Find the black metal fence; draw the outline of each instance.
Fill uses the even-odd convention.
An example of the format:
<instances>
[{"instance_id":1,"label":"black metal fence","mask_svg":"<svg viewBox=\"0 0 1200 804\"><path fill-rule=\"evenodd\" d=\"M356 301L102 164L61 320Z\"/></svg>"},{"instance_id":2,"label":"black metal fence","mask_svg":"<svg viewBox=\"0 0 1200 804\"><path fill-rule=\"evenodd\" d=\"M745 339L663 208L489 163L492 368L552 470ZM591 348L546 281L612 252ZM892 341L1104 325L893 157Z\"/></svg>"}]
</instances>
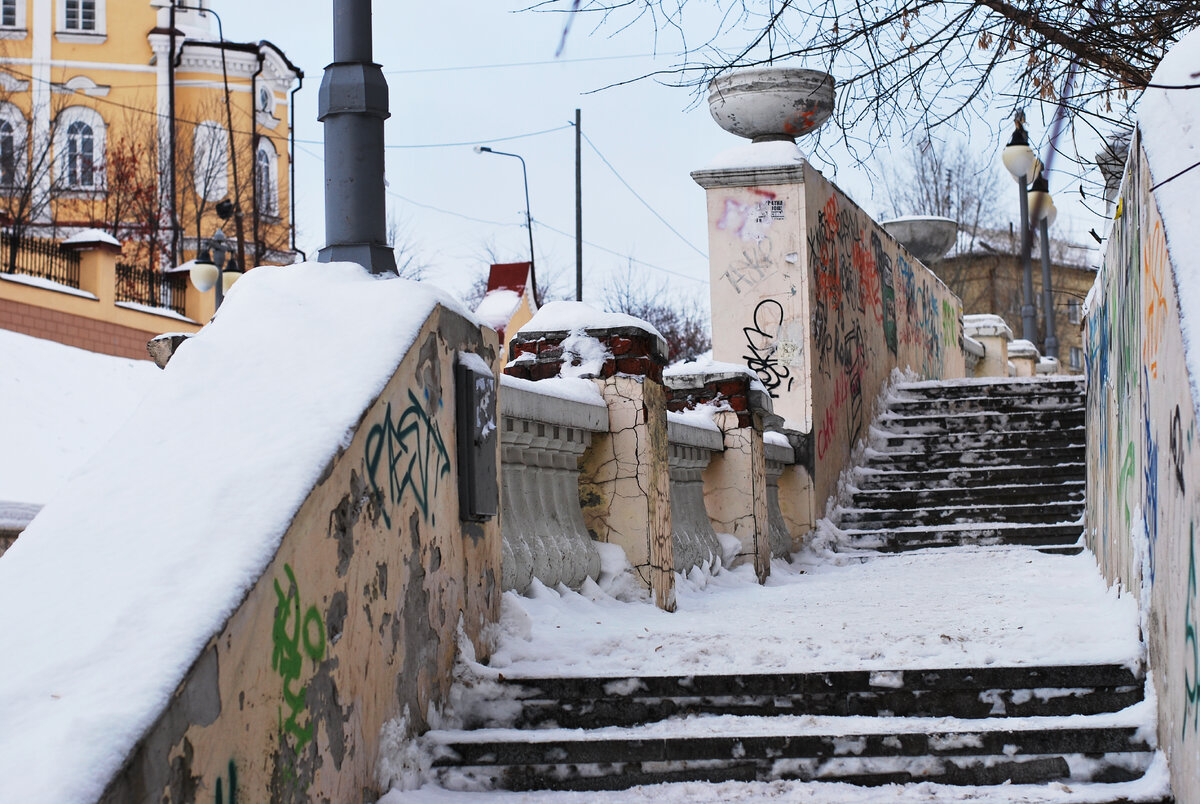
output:
<instances>
[{"instance_id":1,"label":"black metal fence","mask_svg":"<svg viewBox=\"0 0 1200 804\"><path fill-rule=\"evenodd\" d=\"M116 267L116 282L115 297L116 301L132 302L154 307L169 309L181 315L185 315L185 299L187 275L183 273L165 274L159 271L118 263Z\"/></svg>"},{"instance_id":2,"label":"black metal fence","mask_svg":"<svg viewBox=\"0 0 1200 804\"><path fill-rule=\"evenodd\" d=\"M16 238L7 233L0 233L0 271L7 273L16 273L39 277L75 288L79 288L80 266L80 253L63 249L56 241L24 237Z\"/></svg>"}]
</instances>

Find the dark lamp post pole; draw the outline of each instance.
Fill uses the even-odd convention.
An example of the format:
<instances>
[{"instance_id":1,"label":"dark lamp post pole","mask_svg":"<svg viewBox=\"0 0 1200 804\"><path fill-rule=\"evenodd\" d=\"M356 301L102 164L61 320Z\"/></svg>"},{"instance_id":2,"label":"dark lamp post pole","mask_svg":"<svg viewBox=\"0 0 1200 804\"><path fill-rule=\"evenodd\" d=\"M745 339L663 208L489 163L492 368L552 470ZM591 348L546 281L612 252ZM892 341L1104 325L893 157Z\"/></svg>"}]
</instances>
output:
<instances>
[{"instance_id":1,"label":"dark lamp post pole","mask_svg":"<svg viewBox=\"0 0 1200 804\"><path fill-rule=\"evenodd\" d=\"M518 154L497 151L487 146L475 146L476 153L487 153L516 158L521 162L526 206L526 216L530 253L530 274L535 302L540 303L538 296L535 270L534 265L534 250L532 230L532 222L530 210L528 181L525 160Z\"/></svg>"},{"instance_id":2,"label":"dark lamp post pole","mask_svg":"<svg viewBox=\"0 0 1200 804\"><path fill-rule=\"evenodd\" d=\"M1019 183L1019 200L1021 235L1021 262L1023 282L1022 337L1032 343L1036 341L1036 315L1033 300L1031 253L1032 243L1027 194L1027 186L1037 160L1028 143L1028 138L1023 126L1024 116L1022 112L1018 112L1012 137L1002 153L1002 160L1006 168Z\"/></svg>"}]
</instances>

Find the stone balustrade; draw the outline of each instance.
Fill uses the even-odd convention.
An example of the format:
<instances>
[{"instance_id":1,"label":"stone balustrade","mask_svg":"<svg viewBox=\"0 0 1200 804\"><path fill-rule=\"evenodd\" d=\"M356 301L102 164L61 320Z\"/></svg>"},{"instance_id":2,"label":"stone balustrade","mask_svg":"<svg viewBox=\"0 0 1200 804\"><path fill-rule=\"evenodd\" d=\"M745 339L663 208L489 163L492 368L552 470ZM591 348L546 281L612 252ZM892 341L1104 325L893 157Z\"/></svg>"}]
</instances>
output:
<instances>
[{"instance_id":1,"label":"stone balustrade","mask_svg":"<svg viewBox=\"0 0 1200 804\"><path fill-rule=\"evenodd\" d=\"M723 451L723 436L715 425L708 427L686 421L680 414L669 413L667 425L668 439L672 530L674 545L674 570L685 574L695 567L705 570L716 565L722 553L720 543L705 506L703 476L714 454Z\"/></svg>"},{"instance_id":2,"label":"stone balustrade","mask_svg":"<svg viewBox=\"0 0 1200 804\"><path fill-rule=\"evenodd\" d=\"M784 434L773 431L769 431L764 434L764 453L767 487L767 513L769 529L769 540L771 555L780 558L785 557L798 548L793 543L792 535L780 506L780 481L785 469L795 464L795 451Z\"/></svg>"},{"instance_id":3,"label":"stone balustrade","mask_svg":"<svg viewBox=\"0 0 1200 804\"><path fill-rule=\"evenodd\" d=\"M593 433L608 432L608 409L589 381L560 378L534 382L503 375L500 394L502 469L502 589L526 592L534 577L551 588L561 584L577 589L587 577L598 578L600 567L599 555L584 522L579 500L579 460L591 444Z\"/></svg>"}]
</instances>

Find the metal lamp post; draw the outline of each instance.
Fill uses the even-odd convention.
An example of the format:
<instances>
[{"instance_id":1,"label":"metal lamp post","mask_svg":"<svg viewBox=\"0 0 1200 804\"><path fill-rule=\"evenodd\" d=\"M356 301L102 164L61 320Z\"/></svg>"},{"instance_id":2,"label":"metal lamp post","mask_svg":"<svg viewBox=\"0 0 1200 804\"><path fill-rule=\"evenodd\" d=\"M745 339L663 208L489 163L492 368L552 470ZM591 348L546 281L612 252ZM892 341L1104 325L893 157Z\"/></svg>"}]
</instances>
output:
<instances>
[{"instance_id":1,"label":"metal lamp post","mask_svg":"<svg viewBox=\"0 0 1200 804\"><path fill-rule=\"evenodd\" d=\"M1015 117L1015 126L1011 139L1002 152L1002 160L1005 167L1019 184L1020 225L1022 234L1021 263L1023 278L1022 337L1033 343L1036 339L1036 314L1033 302L1032 268L1031 261L1031 235L1027 194L1027 185L1034 172L1036 157L1029 145L1024 126L1024 113L1019 111Z\"/></svg>"},{"instance_id":2,"label":"metal lamp post","mask_svg":"<svg viewBox=\"0 0 1200 804\"><path fill-rule=\"evenodd\" d=\"M486 153L516 158L520 161L522 168L526 207L526 220L529 239L530 257L530 275L533 286L534 298L536 302L538 298L536 276L534 265L534 250L532 230L532 223L530 209L528 181L525 160L518 154L497 151L487 146L476 146L474 150L478 153Z\"/></svg>"},{"instance_id":3,"label":"metal lamp post","mask_svg":"<svg viewBox=\"0 0 1200 804\"><path fill-rule=\"evenodd\" d=\"M220 307L226 294L243 272L236 259L231 259L226 267L226 255L233 249L223 231L219 229L209 238L206 248L202 249L196 258L188 275L194 287L202 293L214 288L216 294L214 310Z\"/></svg>"},{"instance_id":4,"label":"metal lamp post","mask_svg":"<svg viewBox=\"0 0 1200 804\"><path fill-rule=\"evenodd\" d=\"M1045 338L1042 351L1047 357L1058 358L1059 344L1056 335L1056 326L1053 299L1053 290L1049 246L1048 227L1054 222L1057 212L1048 189L1048 182L1043 174L1035 180L1028 193L1030 214L1039 227L1041 252L1043 291L1043 312L1045 323Z\"/></svg>"}]
</instances>

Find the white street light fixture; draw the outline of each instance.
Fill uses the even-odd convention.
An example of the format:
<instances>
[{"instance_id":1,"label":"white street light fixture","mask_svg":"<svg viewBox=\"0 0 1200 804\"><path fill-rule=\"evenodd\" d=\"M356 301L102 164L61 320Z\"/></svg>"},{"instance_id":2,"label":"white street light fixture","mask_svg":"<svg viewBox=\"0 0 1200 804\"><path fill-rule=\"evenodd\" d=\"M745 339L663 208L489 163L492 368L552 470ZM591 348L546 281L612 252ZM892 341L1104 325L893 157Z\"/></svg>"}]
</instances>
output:
<instances>
[{"instance_id":1,"label":"white street light fixture","mask_svg":"<svg viewBox=\"0 0 1200 804\"><path fill-rule=\"evenodd\" d=\"M1021 255L1023 301L1022 308L1022 337L1031 342L1036 342L1036 313L1033 302L1033 290L1031 256L1032 242L1026 186L1035 169L1040 172L1040 164L1029 145L1027 135L1024 129L1024 112L1019 110L1015 116L1015 127L1010 141L1001 154L1002 162L1019 184L1019 203L1022 238Z\"/></svg>"},{"instance_id":2,"label":"white street light fixture","mask_svg":"<svg viewBox=\"0 0 1200 804\"><path fill-rule=\"evenodd\" d=\"M198 254L189 273L192 284L202 293L215 288L216 294L215 309L219 309L224 295L241 275L242 271L236 260L231 260L228 267L224 267L227 254L230 250L228 239L222 230L218 229L208 240L207 247Z\"/></svg>"}]
</instances>

